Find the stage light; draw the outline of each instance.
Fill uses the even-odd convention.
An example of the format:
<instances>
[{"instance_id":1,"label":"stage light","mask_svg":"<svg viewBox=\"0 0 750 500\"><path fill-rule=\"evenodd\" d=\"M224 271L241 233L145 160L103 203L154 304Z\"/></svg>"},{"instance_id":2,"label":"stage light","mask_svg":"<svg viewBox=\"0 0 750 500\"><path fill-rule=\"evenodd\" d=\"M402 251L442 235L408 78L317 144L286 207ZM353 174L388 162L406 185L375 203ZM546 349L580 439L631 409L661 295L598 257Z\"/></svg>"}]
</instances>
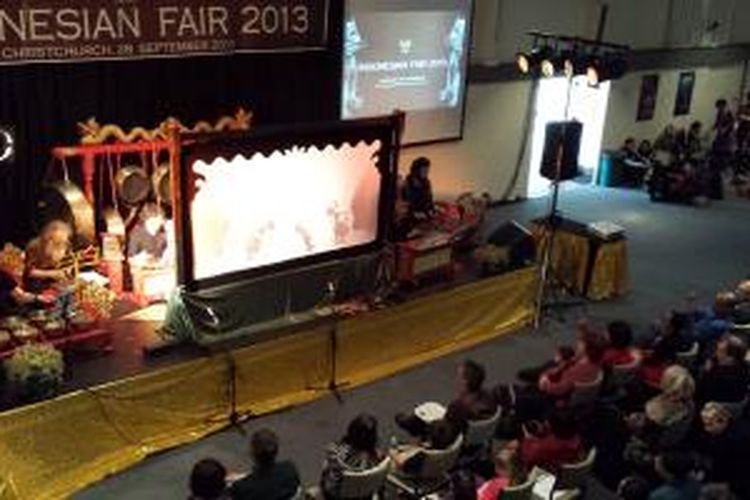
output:
<instances>
[{"instance_id":1,"label":"stage light","mask_svg":"<svg viewBox=\"0 0 750 500\"><path fill-rule=\"evenodd\" d=\"M600 57L596 56L591 56L589 60L586 65L586 76L589 86L597 86L602 80L603 65Z\"/></svg>"},{"instance_id":2,"label":"stage light","mask_svg":"<svg viewBox=\"0 0 750 500\"><path fill-rule=\"evenodd\" d=\"M593 55L587 65L586 71L587 79L590 85L595 86L604 81L619 79L627 72L628 65L627 60L625 55L621 53L608 53L602 56Z\"/></svg>"},{"instance_id":3,"label":"stage light","mask_svg":"<svg viewBox=\"0 0 750 500\"><path fill-rule=\"evenodd\" d=\"M516 56L516 60L517 66L519 70L522 74L528 74L530 70L531 66L530 58L529 54L524 53L519 51Z\"/></svg>"},{"instance_id":4,"label":"stage light","mask_svg":"<svg viewBox=\"0 0 750 500\"><path fill-rule=\"evenodd\" d=\"M535 47L528 53L518 52L516 60L519 71L523 74L536 74L540 71L545 76L552 76L555 70L551 68L551 61L554 54L552 47L547 46ZM552 70L552 74L547 73Z\"/></svg>"}]
</instances>

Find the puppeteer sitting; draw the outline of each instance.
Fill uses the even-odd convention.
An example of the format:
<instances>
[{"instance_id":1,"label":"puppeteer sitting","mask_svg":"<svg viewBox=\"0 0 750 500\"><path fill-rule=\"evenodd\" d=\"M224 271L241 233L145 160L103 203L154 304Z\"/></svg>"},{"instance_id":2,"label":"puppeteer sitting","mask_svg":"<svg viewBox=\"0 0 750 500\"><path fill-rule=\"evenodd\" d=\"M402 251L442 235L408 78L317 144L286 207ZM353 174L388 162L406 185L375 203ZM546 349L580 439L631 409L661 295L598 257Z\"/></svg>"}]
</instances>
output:
<instances>
[{"instance_id":1,"label":"puppeteer sitting","mask_svg":"<svg viewBox=\"0 0 750 500\"><path fill-rule=\"evenodd\" d=\"M420 157L414 160L410 168L410 172L405 181L402 195L404 199L408 204L409 210L409 216L419 221L431 220L435 213L435 207L433 197L431 182L429 178L429 174L431 163L429 159L425 157Z\"/></svg>"},{"instance_id":2,"label":"puppeteer sitting","mask_svg":"<svg viewBox=\"0 0 750 500\"><path fill-rule=\"evenodd\" d=\"M407 240L416 228L430 224L436 212L433 196L431 183L429 178L430 160L425 157L419 157L413 161L410 171L401 188L401 199L397 206L397 217L394 229L394 236L397 241Z\"/></svg>"}]
</instances>

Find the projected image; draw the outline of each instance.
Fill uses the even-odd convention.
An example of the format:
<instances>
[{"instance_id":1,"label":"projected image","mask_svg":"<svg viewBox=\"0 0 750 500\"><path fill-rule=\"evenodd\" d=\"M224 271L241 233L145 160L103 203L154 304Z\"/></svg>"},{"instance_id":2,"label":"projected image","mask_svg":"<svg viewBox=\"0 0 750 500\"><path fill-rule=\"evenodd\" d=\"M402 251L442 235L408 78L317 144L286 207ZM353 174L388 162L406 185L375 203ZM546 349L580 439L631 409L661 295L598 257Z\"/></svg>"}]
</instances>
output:
<instances>
[{"instance_id":1,"label":"projected image","mask_svg":"<svg viewBox=\"0 0 750 500\"><path fill-rule=\"evenodd\" d=\"M407 112L405 139L406 143L458 137L461 131L467 65L471 6L469 1L453 0L430 1L418 0L395 2L388 0L350 0L347 4L347 11L344 29L344 51L342 91L342 115L344 119L388 114L397 109Z\"/></svg>"},{"instance_id":2,"label":"projected image","mask_svg":"<svg viewBox=\"0 0 750 500\"><path fill-rule=\"evenodd\" d=\"M218 158L210 163L199 160L192 164L197 180L197 192L192 204L192 220L195 278L203 279L279 263L290 260L371 243L377 239L381 177L376 165L381 144L377 140L369 145L362 142L354 146L345 144L338 148L329 146L321 150L314 148L297 148L275 152L268 156L257 153L249 159L239 155L231 159Z\"/></svg>"}]
</instances>

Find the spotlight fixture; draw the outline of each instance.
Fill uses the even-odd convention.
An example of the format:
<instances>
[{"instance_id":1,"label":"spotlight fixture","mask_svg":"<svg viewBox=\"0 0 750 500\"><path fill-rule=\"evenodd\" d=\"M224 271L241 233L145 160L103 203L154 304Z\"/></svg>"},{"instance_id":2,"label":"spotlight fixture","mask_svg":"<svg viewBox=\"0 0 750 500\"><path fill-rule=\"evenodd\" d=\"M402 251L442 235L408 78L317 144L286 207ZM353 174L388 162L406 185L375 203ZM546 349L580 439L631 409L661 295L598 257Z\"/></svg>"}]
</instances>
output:
<instances>
[{"instance_id":1,"label":"spotlight fixture","mask_svg":"<svg viewBox=\"0 0 750 500\"><path fill-rule=\"evenodd\" d=\"M554 75L554 69L551 62L554 52L553 48L546 45L539 47L534 47L529 53L519 52L516 57L516 61L519 71L523 74L536 74L539 70L545 76L552 76L546 73L552 71Z\"/></svg>"},{"instance_id":2,"label":"spotlight fixture","mask_svg":"<svg viewBox=\"0 0 750 500\"><path fill-rule=\"evenodd\" d=\"M601 56L597 55L592 56L587 65L586 72L588 83L593 86L605 81L619 79L627 72L627 60L624 53L613 52L607 53Z\"/></svg>"},{"instance_id":3,"label":"spotlight fixture","mask_svg":"<svg viewBox=\"0 0 750 500\"><path fill-rule=\"evenodd\" d=\"M533 48L528 52L517 52L516 61L519 71L526 75L550 77L561 75L571 78L578 75L586 75L591 85L597 85L601 82L622 77L627 70L627 55L629 50L627 46L580 38L533 31L527 34L533 38Z\"/></svg>"}]
</instances>

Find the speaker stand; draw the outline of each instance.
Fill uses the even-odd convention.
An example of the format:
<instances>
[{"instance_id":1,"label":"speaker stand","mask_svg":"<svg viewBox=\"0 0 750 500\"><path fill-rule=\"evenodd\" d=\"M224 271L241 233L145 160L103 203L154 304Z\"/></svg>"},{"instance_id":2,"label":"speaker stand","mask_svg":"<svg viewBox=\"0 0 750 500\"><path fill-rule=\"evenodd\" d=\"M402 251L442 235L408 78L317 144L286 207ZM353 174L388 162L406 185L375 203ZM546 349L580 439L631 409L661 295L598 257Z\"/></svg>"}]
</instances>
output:
<instances>
[{"instance_id":1,"label":"speaker stand","mask_svg":"<svg viewBox=\"0 0 750 500\"><path fill-rule=\"evenodd\" d=\"M544 236L542 241L546 241L541 263L535 305L535 311L533 325L535 332L540 329L545 316L556 312L556 319L563 324L565 320L563 309L582 305L586 302L580 299L574 302L565 302L560 299L563 292L573 295L563 284L561 280L556 278L551 280L550 276L554 270L551 261L558 228L562 221L562 217L558 209L562 162L564 154L564 141L560 141L557 151L555 177L552 184L552 195L549 211L544 226ZM566 118L568 111L571 82L569 78L566 108ZM566 136L565 122L563 122L562 136Z\"/></svg>"}]
</instances>

